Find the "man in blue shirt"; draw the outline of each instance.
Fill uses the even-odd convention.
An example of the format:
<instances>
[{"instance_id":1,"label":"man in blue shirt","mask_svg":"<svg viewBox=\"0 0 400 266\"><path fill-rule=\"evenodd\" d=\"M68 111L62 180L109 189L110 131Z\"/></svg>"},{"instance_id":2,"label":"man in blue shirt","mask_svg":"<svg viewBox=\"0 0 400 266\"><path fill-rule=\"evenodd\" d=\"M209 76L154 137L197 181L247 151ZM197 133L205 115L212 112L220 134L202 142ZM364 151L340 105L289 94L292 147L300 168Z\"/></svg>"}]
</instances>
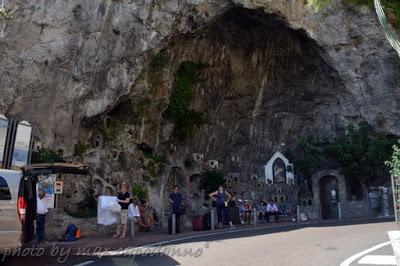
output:
<instances>
[{"instance_id":1,"label":"man in blue shirt","mask_svg":"<svg viewBox=\"0 0 400 266\"><path fill-rule=\"evenodd\" d=\"M170 192L169 201L171 204L171 205L172 214L175 214L176 218L176 233L180 233L180 217L181 213L180 208L183 202L183 198L181 193L179 192L179 188L176 184L173 188L173 192L171 194Z\"/></svg>"}]
</instances>

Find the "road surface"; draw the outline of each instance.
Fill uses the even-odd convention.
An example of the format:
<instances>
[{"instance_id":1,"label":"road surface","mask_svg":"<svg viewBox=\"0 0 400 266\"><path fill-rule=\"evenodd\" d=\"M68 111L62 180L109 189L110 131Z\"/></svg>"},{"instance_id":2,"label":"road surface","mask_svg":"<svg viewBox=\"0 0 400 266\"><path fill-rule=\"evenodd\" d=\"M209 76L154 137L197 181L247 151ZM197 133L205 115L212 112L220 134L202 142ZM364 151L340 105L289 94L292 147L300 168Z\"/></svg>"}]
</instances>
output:
<instances>
[{"instance_id":1,"label":"road surface","mask_svg":"<svg viewBox=\"0 0 400 266\"><path fill-rule=\"evenodd\" d=\"M394 258L392 249L388 241L387 231L394 230L395 226L393 222L382 222L377 223L352 224L348 225L324 225L305 227L291 227L255 229L248 228L237 231L220 231L210 232L208 235L194 238L187 238L154 246L150 249L136 248L113 251L101 251L95 254L102 256L89 256L69 257L63 265L97 265L193 265L287 265L303 266L340 265L344 266L365 265L393 265ZM5 265L57 265L56 257L28 257L22 258L13 257L6 258ZM142 252L153 252L145 257ZM185 256L179 253L187 252Z\"/></svg>"}]
</instances>

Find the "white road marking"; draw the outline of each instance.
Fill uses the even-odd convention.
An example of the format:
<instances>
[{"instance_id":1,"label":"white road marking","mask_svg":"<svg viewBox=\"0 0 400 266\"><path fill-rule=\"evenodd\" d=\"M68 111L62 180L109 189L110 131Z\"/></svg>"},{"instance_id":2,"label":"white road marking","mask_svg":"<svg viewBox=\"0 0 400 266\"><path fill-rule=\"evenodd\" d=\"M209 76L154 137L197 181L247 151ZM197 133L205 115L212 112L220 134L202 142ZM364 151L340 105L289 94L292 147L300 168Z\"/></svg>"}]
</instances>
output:
<instances>
[{"instance_id":1,"label":"white road marking","mask_svg":"<svg viewBox=\"0 0 400 266\"><path fill-rule=\"evenodd\" d=\"M397 265L396 261L395 256L385 255L366 255L368 256L364 256L360 261L359 259L358 264L362 264L379 265Z\"/></svg>"},{"instance_id":2,"label":"white road marking","mask_svg":"<svg viewBox=\"0 0 400 266\"><path fill-rule=\"evenodd\" d=\"M390 241L388 241L374 246L370 248L360 252L350 257L341 263L340 266L348 266L353 262L359 258L371 252L381 248L390 244Z\"/></svg>"},{"instance_id":3,"label":"white road marking","mask_svg":"<svg viewBox=\"0 0 400 266\"><path fill-rule=\"evenodd\" d=\"M93 261L85 261L87 262L78 263L80 264L76 264L73 266L84 266L95 262Z\"/></svg>"}]
</instances>

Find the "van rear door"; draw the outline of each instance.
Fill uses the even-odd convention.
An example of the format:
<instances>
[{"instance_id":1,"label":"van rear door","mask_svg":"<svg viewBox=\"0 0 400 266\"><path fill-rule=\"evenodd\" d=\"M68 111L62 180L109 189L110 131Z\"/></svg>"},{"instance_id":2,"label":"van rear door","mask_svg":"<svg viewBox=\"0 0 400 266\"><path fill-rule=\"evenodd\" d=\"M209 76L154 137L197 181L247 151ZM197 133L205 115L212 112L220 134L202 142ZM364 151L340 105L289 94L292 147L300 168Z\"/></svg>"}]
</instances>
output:
<instances>
[{"instance_id":1,"label":"van rear door","mask_svg":"<svg viewBox=\"0 0 400 266\"><path fill-rule=\"evenodd\" d=\"M21 178L23 173L19 171L6 170L2 169L0 171L0 252L7 248L12 248L16 247L20 245L21 235L21 225L18 214L17 209L18 192Z\"/></svg>"}]
</instances>

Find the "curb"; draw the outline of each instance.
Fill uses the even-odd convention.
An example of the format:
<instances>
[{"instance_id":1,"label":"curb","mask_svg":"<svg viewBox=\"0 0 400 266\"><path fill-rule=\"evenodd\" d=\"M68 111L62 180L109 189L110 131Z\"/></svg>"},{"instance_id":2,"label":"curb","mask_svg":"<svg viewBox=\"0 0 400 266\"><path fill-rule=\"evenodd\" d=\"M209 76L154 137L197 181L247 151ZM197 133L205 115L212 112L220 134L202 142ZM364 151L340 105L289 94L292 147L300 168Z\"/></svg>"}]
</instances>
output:
<instances>
[{"instance_id":1,"label":"curb","mask_svg":"<svg viewBox=\"0 0 400 266\"><path fill-rule=\"evenodd\" d=\"M394 252L395 258L398 266L399 264L400 266L400 231L398 230L394 231L388 231L388 233L391 245Z\"/></svg>"}]
</instances>

